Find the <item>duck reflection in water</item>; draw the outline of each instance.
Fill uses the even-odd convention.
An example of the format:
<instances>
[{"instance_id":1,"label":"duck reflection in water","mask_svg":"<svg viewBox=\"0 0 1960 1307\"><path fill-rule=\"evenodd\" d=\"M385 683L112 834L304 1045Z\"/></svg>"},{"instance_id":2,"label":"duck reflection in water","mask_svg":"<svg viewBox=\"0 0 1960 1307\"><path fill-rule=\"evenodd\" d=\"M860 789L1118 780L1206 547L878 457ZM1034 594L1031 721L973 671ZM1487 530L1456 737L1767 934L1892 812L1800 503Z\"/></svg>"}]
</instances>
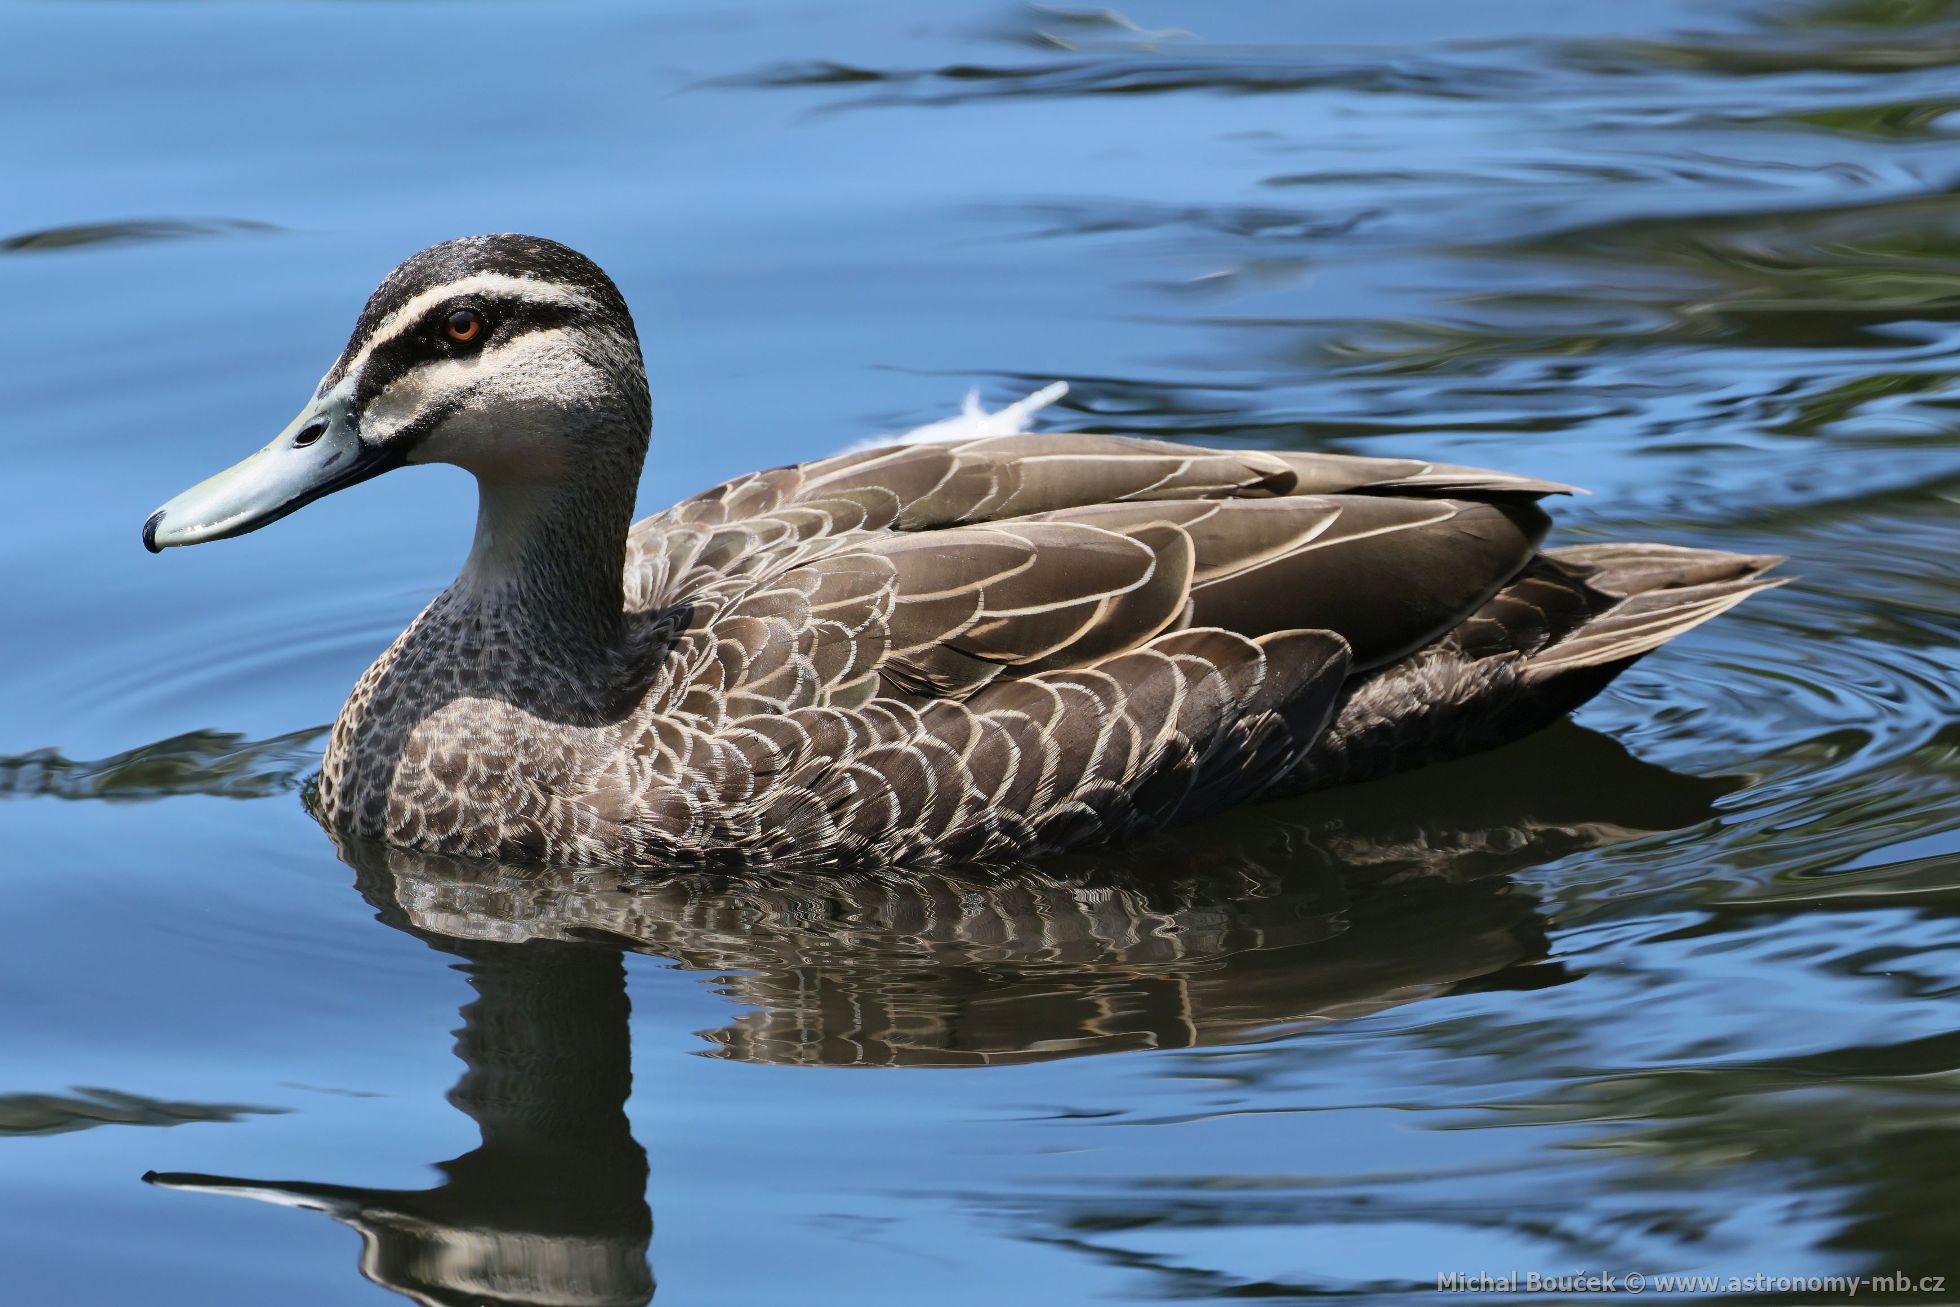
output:
<instances>
[{"instance_id":1,"label":"duck reflection in water","mask_svg":"<svg viewBox=\"0 0 1960 1307\"><path fill-rule=\"evenodd\" d=\"M629 1131L630 1041L622 950L650 953L706 973L746 1011L705 1037L714 1056L782 1064L945 1067L1023 1063L1095 1053L1250 1041L1467 988L1531 988L1563 981L1535 894L1507 874L1553 857L1700 823L1738 780L1689 778L1634 759L1611 739L1565 723L1502 753L1228 817L1110 855L959 873L884 873L801 879L725 873L573 875L464 862L365 845L340 848L381 919L461 959L477 998L463 1007L457 1051L467 1068L450 1099L481 1126L482 1146L440 1166L441 1186L407 1191L178 1173L146 1177L169 1187L235 1194L322 1211L361 1232L363 1275L422 1303L641 1304L653 1297L646 1155Z\"/></svg>"},{"instance_id":2,"label":"duck reflection in water","mask_svg":"<svg viewBox=\"0 0 1960 1307\"><path fill-rule=\"evenodd\" d=\"M653 1225L646 1199L646 1153L631 1133L625 1110L631 1082L629 1025L623 960L618 951L547 940L516 944L444 936L419 929L377 896L383 918L464 961L463 970L477 996L463 1007L455 1051L467 1067L448 1100L478 1123L482 1144L460 1157L436 1165L444 1183L427 1190L388 1190L297 1181L264 1181L185 1173L154 1173L145 1178L164 1186L233 1194L321 1211L361 1233L361 1271L369 1280L426 1304L581 1304L591 1307L636 1307L651 1300L655 1286L646 1255ZM378 882L364 870L362 887L373 897Z\"/></svg>"}]
</instances>

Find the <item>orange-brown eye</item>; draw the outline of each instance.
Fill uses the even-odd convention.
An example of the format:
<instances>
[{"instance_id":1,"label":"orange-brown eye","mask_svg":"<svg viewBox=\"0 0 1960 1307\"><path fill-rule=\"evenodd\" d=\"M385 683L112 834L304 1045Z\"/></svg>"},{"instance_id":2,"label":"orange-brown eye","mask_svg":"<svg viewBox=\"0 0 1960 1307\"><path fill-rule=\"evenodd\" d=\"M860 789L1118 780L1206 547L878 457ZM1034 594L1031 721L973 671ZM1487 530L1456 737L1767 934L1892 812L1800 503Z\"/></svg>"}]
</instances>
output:
<instances>
[{"instance_id":1,"label":"orange-brown eye","mask_svg":"<svg viewBox=\"0 0 1960 1307\"><path fill-rule=\"evenodd\" d=\"M445 333L449 339L457 343L470 343L479 337L483 329L483 320L475 311L468 309L459 309L449 314L445 324Z\"/></svg>"}]
</instances>

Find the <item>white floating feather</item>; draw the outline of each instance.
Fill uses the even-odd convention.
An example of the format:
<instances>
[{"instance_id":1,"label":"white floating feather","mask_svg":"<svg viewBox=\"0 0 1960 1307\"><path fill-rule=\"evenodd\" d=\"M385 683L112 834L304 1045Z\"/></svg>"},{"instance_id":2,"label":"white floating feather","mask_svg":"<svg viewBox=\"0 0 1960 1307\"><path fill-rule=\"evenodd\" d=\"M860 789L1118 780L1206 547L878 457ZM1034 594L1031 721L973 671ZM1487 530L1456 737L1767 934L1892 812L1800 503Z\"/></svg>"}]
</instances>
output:
<instances>
[{"instance_id":1,"label":"white floating feather","mask_svg":"<svg viewBox=\"0 0 1960 1307\"><path fill-rule=\"evenodd\" d=\"M990 412L983 407L977 388L967 391L959 415L925 424L901 434L877 436L852 445L845 452L896 445L960 441L992 437L1026 434L1032 430L1032 416L1065 396L1070 389L1066 382L1056 381L998 410Z\"/></svg>"}]
</instances>

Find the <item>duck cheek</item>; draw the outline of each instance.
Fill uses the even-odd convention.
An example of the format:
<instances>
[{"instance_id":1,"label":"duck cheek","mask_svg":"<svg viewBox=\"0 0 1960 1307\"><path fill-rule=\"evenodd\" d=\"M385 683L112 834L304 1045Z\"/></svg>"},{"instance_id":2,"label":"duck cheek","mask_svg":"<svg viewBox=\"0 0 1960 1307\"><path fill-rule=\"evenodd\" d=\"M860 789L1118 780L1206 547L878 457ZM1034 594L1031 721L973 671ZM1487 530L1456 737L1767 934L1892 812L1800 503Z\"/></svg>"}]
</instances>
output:
<instances>
[{"instance_id":1,"label":"duck cheek","mask_svg":"<svg viewBox=\"0 0 1960 1307\"><path fill-rule=\"evenodd\" d=\"M483 410L466 409L453 414L417 441L408 459L415 463L451 463L484 478L519 481L552 479L563 471L563 435L554 425L537 420L521 406L504 406Z\"/></svg>"},{"instance_id":2,"label":"duck cheek","mask_svg":"<svg viewBox=\"0 0 1960 1307\"><path fill-rule=\"evenodd\" d=\"M468 467L468 441L452 430L446 421L414 439L406 460L413 464L449 464ZM405 434L402 439L411 439Z\"/></svg>"}]
</instances>

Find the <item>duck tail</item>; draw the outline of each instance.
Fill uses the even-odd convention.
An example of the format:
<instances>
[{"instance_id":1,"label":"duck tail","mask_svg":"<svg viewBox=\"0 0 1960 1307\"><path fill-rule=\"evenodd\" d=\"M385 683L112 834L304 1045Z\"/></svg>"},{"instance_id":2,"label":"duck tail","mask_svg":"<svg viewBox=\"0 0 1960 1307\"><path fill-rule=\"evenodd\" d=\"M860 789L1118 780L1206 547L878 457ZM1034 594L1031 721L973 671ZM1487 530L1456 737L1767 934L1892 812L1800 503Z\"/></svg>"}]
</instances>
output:
<instances>
[{"instance_id":1,"label":"duck tail","mask_svg":"<svg viewBox=\"0 0 1960 1307\"><path fill-rule=\"evenodd\" d=\"M1360 781L1506 744L1548 725L1590 700L1633 662L1665 642L1780 581L1762 576L1782 558L1648 544L1599 544L1545 551L1441 641L1413 657L1353 681L1332 725L1300 766L1273 793Z\"/></svg>"},{"instance_id":2,"label":"duck tail","mask_svg":"<svg viewBox=\"0 0 1960 1307\"><path fill-rule=\"evenodd\" d=\"M1526 682L1542 684L1584 669L1611 668L1615 672L1664 643L1731 608L1756 592L1783 584L1787 578L1765 578L1764 573L1785 559L1775 555L1752 555L1656 544L1613 543L1566 547L1545 552L1541 560L1566 575L1568 583L1589 589L1593 615L1531 655L1520 670ZM1493 599L1493 606L1503 600L1508 590Z\"/></svg>"}]
</instances>

